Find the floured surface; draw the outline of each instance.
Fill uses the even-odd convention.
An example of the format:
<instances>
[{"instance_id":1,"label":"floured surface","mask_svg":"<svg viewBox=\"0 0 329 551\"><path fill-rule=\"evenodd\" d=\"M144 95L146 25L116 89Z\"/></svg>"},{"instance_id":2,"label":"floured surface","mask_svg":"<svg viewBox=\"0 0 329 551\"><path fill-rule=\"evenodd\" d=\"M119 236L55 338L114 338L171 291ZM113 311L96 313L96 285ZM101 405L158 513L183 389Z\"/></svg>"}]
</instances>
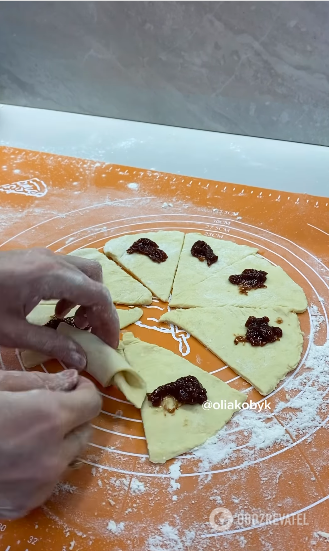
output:
<instances>
[{"instance_id":1,"label":"floured surface","mask_svg":"<svg viewBox=\"0 0 329 551\"><path fill-rule=\"evenodd\" d=\"M270 397L271 410L240 412L205 445L162 466L149 464L140 415L135 408L124 401L124 396L113 388L103 390L103 412L94 422L95 429L81 469L67 473L44 508L23 520L3 523L1 546L4 550L67 551L110 550L167 551L177 549L193 551L255 549L309 549L323 551L328 542L318 533L328 533L328 425L329 411L327 399L329 358L326 342L328 327L327 323L329 242L328 200L198 179L25 151L2 149L0 153L0 185L37 178L47 186L47 194L42 197L2 192L0 209L1 249L42 246L65 254L81 247L101 250L109 239L130 233L169 230L198 233L258 249L263 256L281 267L306 293L310 310L298 316L304 336L302 361ZM256 402L263 398L194 338L175 326L165 326L157 321L168 305L154 299L137 323L129 328L137 338L164 347L218 377ZM209 515L218 507L229 508L234 518L231 528L220 533L209 525ZM0 362L8 369L21 369L18 356L2 348ZM55 372L63 368L53 360L37 370ZM281 523L273 524L273 516L266 521L266 515L281 515ZM174 206L162 209L164 203Z\"/></svg>"}]
</instances>

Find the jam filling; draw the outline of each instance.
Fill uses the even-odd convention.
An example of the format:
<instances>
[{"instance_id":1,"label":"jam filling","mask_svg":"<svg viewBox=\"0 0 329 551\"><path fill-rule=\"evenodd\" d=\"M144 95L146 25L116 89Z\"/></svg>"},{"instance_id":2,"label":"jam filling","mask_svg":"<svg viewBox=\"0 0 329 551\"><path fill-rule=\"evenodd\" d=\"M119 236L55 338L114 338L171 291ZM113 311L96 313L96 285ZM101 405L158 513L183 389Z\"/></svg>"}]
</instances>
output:
<instances>
[{"instance_id":1,"label":"jam filling","mask_svg":"<svg viewBox=\"0 0 329 551\"><path fill-rule=\"evenodd\" d=\"M250 316L244 325L248 328L245 336L237 336L234 341L236 345L241 342L249 342L253 346L264 346L269 343L273 343L281 338L283 334L281 328L277 327L273 327L268 325L269 321L268 317L257 318L253 316Z\"/></svg>"},{"instance_id":2,"label":"jam filling","mask_svg":"<svg viewBox=\"0 0 329 551\"><path fill-rule=\"evenodd\" d=\"M185 377L182 377L173 382L160 386L151 393L147 393L148 400L151 402L153 407L157 407L164 406L169 413L173 413L179 407L184 404L191 405L199 404L202 405L207 399L207 391L201 384L196 377L190 375ZM169 408L164 405L166 402L168 397L172 397L173 405Z\"/></svg>"},{"instance_id":3,"label":"jam filling","mask_svg":"<svg viewBox=\"0 0 329 551\"><path fill-rule=\"evenodd\" d=\"M50 320L45 324L45 327L48 327L56 330L58 328L59 324L63 322L73 327L78 328L77 327L74 320L74 316L70 317L66 317L62 319L57 318L56 316L52 316ZM89 330L91 326L87 326L84 330Z\"/></svg>"},{"instance_id":4,"label":"jam filling","mask_svg":"<svg viewBox=\"0 0 329 551\"><path fill-rule=\"evenodd\" d=\"M262 288L266 288L265 282L267 278L267 272L261 270L251 269L245 269L241 274L233 275L229 276L230 283L234 284L239 286L239 290L240 294L248 295L248 291L255 289Z\"/></svg>"},{"instance_id":5,"label":"jam filling","mask_svg":"<svg viewBox=\"0 0 329 551\"><path fill-rule=\"evenodd\" d=\"M161 263L165 261L169 256L162 250L159 247L155 242L147 238L141 238L136 241L125 251L129 254L138 253L149 257L153 261L157 263Z\"/></svg>"},{"instance_id":6,"label":"jam filling","mask_svg":"<svg viewBox=\"0 0 329 551\"><path fill-rule=\"evenodd\" d=\"M218 256L215 255L212 249L205 241L199 240L194 243L194 244L191 249L191 254L202 262L206 260L208 267L209 267L213 264L218 261Z\"/></svg>"}]
</instances>

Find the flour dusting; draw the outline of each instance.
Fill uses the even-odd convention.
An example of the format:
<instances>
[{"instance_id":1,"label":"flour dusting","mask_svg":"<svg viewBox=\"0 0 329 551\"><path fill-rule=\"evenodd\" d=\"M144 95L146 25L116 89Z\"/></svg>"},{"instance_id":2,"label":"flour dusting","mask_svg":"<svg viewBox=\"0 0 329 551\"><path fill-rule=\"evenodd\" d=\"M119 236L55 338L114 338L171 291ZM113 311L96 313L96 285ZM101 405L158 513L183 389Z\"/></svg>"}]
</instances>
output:
<instances>
[{"instance_id":1,"label":"flour dusting","mask_svg":"<svg viewBox=\"0 0 329 551\"><path fill-rule=\"evenodd\" d=\"M107 530L114 534L119 534L123 532L124 530L125 524L124 522L116 523L116 522L112 520L108 522L107 526Z\"/></svg>"},{"instance_id":2,"label":"flour dusting","mask_svg":"<svg viewBox=\"0 0 329 551\"><path fill-rule=\"evenodd\" d=\"M139 184L134 182L127 184L127 187L130 189L134 190L138 190L139 188Z\"/></svg>"}]
</instances>

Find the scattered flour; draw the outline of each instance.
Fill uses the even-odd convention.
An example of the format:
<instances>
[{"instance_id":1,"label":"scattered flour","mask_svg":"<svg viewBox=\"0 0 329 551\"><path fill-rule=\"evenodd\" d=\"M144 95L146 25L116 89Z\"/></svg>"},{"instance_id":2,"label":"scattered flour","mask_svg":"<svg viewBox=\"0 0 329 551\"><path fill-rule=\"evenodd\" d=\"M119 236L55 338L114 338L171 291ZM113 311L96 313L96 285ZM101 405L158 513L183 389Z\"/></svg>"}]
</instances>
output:
<instances>
[{"instance_id":1,"label":"scattered flour","mask_svg":"<svg viewBox=\"0 0 329 551\"><path fill-rule=\"evenodd\" d=\"M181 475L180 466L181 468L181 461L179 460L177 461L176 461L170 466L169 471L171 479L170 480L170 485L172 490L174 491L180 488L180 483L176 482L180 477Z\"/></svg>"},{"instance_id":2,"label":"scattered flour","mask_svg":"<svg viewBox=\"0 0 329 551\"><path fill-rule=\"evenodd\" d=\"M132 182L132 183L127 184L127 187L130 189L134 190L138 190L139 188L139 184L137 183Z\"/></svg>"},{"instance_id":3,"label":"scattered flour","mask_svg":"<svg viewBox=\"0 0 329 551\"><path fill-rule=\"evenodd\" d=\"M119 534L123 532L124 530L125 523L121 522L119 523L114 522L113 520L110 520L107 526L107 530L115 534Z\"/></svg>"},{"instance_id":4,"label":"scattered flour","mask_svg":"<svg viewBox=\"0 0 329 551\"><path fill-rule=\"evenodd\" d=\"M319 310L317 306L313 304L309 307L309 313L311 317L312 324L314 333L316 334L318 332L325 320L324 316L321 315Z\"/></svg>"},{"instance_id":5,"label":"scattered flour","mask_svg":"<svg viewBox=\"0 0 329 551\"><path fill-rule=\"evenodd\" d=\"M78 489L78 488L74 486L67 483L58 482L55 487L53 491L54 496L55 495L59 495L63 493L68 493L72 494L76 492Z\"/></svg>"},{"instance_id":6,"label":"scattered flour","mask_svg":"<svg viewBox=\"0 0 329 551\"><path fill-rule=\"evenodd\" d=\"M192 530L185 530L182 537L179 536L178 529L169 525L170 524L166 523L158 527L161 534L149 537L147 544L148 545L147 550L150 551L186 551L192 544L195 539L195 532Z\"/></svg>"},{"instance_id":7,"label":"scattered flour","mask_svg":"<svg viewBox=\"0 0 329 551\"><path fill-rule=\"evenodd\" d=\"M313 534L316 536L318 536L325 539L325 540L329 542L329 533L327 533L322 531L318 531Z\"/></svg>"},{"instance_id":8,"label":"scattered flour","mask_svg":"<svg viewBox=\"0 0 329 551\"><path fill-rule=\"evenodd\" d=\"M132 495L137 495L145 492L146 488L144 483L139 481L137 478L132 478L130 481L130 477L126 477L121 479L113 478L110 479L111 484L113 484L117 489L121 489L123 488L127 490L129 489Z\"/></svg>"},{"instance_id":9,"label":"scattered flour","mask_svg":"<svg viewBox=\"0 0 329 551\"><path fill-rule=\"evenodd\" d=\"M309 430L318 426L321 422L320 412L325 408L325 398L329 384L329 341L322 346L312 345L310 351L306 364L308 369L290 380L286 386L286 391L298 391L297 395L291 397L285 402L278 404L274 413L284 412L284 418L287 428L294 437L305 430Z\"/></svg>"},{"instance_id":10,"label":"scattered flour","mask_svg":"<svg viewBox=\"0 0 329 551\"><path fill-rule=\"evenodd\" d=\"M145 492L145 487L144 483L143 483L138 480L139 479L133 478L130 485L130 491L133 495L140 494Z\"/></svg>"}]
</instances>

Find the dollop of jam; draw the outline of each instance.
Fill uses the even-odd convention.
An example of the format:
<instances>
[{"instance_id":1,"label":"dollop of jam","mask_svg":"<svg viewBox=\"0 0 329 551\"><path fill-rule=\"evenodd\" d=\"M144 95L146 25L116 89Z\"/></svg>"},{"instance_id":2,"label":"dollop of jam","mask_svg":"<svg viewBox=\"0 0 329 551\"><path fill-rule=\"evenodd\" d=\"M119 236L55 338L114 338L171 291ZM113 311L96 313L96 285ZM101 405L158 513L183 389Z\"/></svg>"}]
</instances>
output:
<instances>
[{"instance_id":1,"label":"dollop of jam","mask_svg":"<svg viewBox=\"0 0 329 551\"><path fill-rule=\"evenodd\" d=\"M153 261L157 263L161 263L165 261L169 256L162 250L159 247L155 242L147 238L141 238L136 241L125 251L129 254L138 253L149 257Z\"/></svg>"},{"instance_id":2,"label":"dollop of jam","mask_svg":"<svg viewBox=\"0 0 329 551\"><path fill-rule=\"evenodd\" d=\"M240 342L249 342L253 346L264 346L269 343L273 343L281 338L283 334L282 329L278 327L268 326L269 318L267 317L257 318L253 316L250 316L244 325L248 328L245 336L237 336L234 341L236 345Z\"/></svg>"},{"instance_id":3,"label":"dollop of jam","mask_svg":"<svg viewBox=\"0 0 329 551\"><path fill-rule=\"evenodd\" d=\"M245 269L241 274L233 275L229 276L230 283L234 284L239 286L239 290L240 294L248 295L248 291L255 289L262 288L266 288L265 282L267 278L267 272L261 270L251 269Z\"/></svg>"},{"instance_id":4,"label":"dollop of jam","mask_svg":"<svg viewBox=\"0 0 329 551\"><path fill-rule=\"evenodd\" d=\"M58 328L59 324L63 322L67 324L77 328L77 327L74 320L74 316L70 317L66 317L62 319L57 318L56 316L52 316L50 320L45 324L45 326L56 330ZM86 330L90 329L90 325L83 329Z\"/></svg>"},{"instance_id":5,"label":"dollop of jam","mask_svg":"<svg viewBox=\"0 0 329 551\"><path fill-rule=\"evenodd\" d=\"M159 407L163 405L163 401L168 397L172 397L174 401L174 406L170 409L166 408L169 413L173 413L179 407L184 404L193 405L198 404L202 405L207 399L207 392L195 376L188 375L190 376L182 377L173 382L160 386L151 393L147 393L148 400L151 402L153 407Z\"/></svg>"},{"instance_id":6,"label":"dollop of jam","mask_svg":"<svg viewBox=\"0 0 329 551\"><path fill-rule=\"evenodd\" d=\"M209 267L213 264L218 261L218 256L215 255L212 249L205 241L199 240L194 243L194 244L191 249L191 255L197 258L201 261L205 261L206 259L207 263L208 267Z\"/></svg>"}]
</instances>

